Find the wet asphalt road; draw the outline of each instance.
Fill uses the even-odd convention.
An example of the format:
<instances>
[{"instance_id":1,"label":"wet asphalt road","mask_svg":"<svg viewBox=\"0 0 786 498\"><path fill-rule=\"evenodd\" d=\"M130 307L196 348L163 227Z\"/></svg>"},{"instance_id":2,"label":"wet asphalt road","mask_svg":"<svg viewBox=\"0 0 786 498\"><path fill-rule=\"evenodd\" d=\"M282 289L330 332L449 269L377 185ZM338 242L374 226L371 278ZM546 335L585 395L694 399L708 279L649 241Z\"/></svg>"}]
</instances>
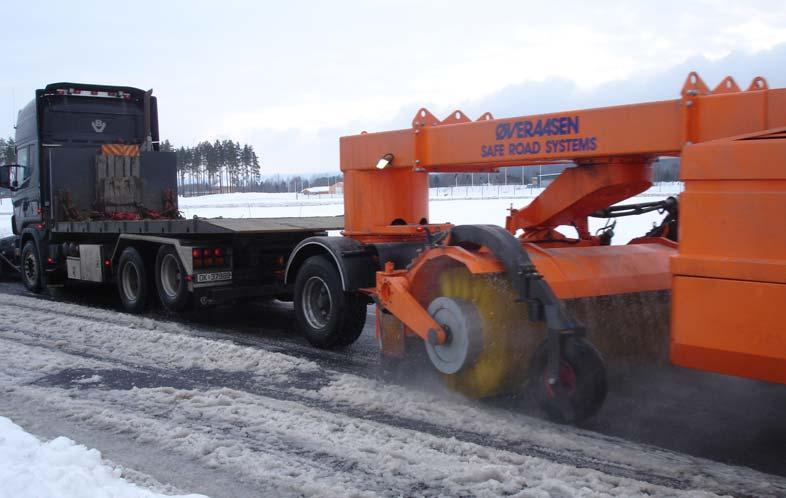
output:
<instances>
[{"instance_id":1,"label":"wet asphalt road","mask_svg":"<svg viewBox=\"0 0 786 498\"><path fill-rule=\"evenodd\" d=\"M609 368L609 395L602 410L582 427L592 431L720 462L747 467L786 477L786 423L783 418L786 408L786 386L772 384L667 366L629 365ZM192 325L205 335L231 339L242 344L254 345L307 358L334 369L372 377L380 375L371 307L364 333L358 342L343 352L327 352L315 350L293 331L293 312L290 304L273 301L221 307L207 311L198 311L175 317L158 310L150 311L150 317L172 319ZM113 293L95 286L76 289L58 289L53 292L55 299L101 308L120 308ZM526 396L488 401L492 405L529 414L537 414L537 409ZM0 294L28 294L18 282L0 282ZM402 377L399 382L406 384L414 381ZM53 299L46 294L40 299Z\"/></svg>"}]
</instances>

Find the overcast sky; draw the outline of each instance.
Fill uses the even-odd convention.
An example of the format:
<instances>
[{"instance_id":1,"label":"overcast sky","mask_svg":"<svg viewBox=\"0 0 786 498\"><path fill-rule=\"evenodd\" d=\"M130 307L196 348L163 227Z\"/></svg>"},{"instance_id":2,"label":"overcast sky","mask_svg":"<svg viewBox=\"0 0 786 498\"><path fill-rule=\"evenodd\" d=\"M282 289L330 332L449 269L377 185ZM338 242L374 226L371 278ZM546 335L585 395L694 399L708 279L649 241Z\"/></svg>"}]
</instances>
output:
<instances>
[{"instance_id":1,"label":"overcast sky","mask_svg":"<svg viewBox=\"0 0 786 498\"><path fill-rule=\"evenodd\" d=\"M18 2L5 0L1 36L5 62L0 85L0 126L10 134L17 109L47 82L62 81L120 84L153 89L158 98L162 136L179 145L192 145L203 139L230 138L255 145L266 175L338 170L338 136L407 126L418 108L424 105L440 117L459 107L474 117L489 109L498 117L653 99L676 98L687 72L697 68L712 87L728 72L746 86L756 73L765 76L773 86L786 86L786 1L656 1L528 2L393 0L380 1L268 2L263 1L157 2Z\"/></svg>"}]
</instances>

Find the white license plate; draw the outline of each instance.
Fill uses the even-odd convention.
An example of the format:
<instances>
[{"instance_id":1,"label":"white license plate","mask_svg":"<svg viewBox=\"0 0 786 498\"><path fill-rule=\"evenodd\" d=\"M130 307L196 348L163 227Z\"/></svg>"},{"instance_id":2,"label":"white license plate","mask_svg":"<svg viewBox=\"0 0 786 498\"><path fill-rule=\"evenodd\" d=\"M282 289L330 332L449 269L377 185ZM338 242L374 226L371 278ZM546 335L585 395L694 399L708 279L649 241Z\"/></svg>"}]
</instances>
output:
<instances>
[{"instance_id":1,"label":"white license plate","mask_svg":"<svg viewBox=\"0 0 786 498\"><path fill-rule=\"evenodd\" d=\"M201 273L196 275L196 283L202 283L232 280L232 271L223 271L225 272L205 273Z\"/></svg>"}]
</instances>

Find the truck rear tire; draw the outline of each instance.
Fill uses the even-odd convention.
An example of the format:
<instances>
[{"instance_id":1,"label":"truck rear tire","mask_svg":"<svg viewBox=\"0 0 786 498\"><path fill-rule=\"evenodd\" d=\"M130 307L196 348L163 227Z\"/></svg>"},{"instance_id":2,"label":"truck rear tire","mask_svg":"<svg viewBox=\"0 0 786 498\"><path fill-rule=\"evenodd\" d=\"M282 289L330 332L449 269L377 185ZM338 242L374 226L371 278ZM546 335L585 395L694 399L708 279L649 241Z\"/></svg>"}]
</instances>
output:
<instances>
[{"instance_id":1,"label":"truck rear tire","mask_svg":"<svg viewBox=\"0 0 786 498\"><path fill-rule=\"evenodd\" d=\"M155 266L155 282L161 304L168 310L175 312L180 312L189 308L192 302L192 294L188 289L188 283L186 279L186 271L177 253L171 245L162 245L158 251Z\"/></svg>"},{"instance_id":2,"label":"truck rear tire","mask_svg":"<svg viewBox=\"0 0 786 498\"><path fill-rule=\"evenodd\" d=\"M150 290L144 261L138 250L132 247L127 247L121 254L119 259L117 273L117 282L118 290L122 304L125 310L131 313L142 313L146 308L149 300Z\"/></svg>"},{"instance_id":3,"label":"truck rear tire","mask_svg":"<svg viewBox=\"0 0 786 498\"><path fill-rule=\"evenodd\" d=\"M40 293L43 288L43 284L42 267L40 257L36 243L32 240L28 240L23 247L21 255L21 274L23 283L28 290L34 293Z\"/></svg>"},{"instance_id":4,"label":"truck rear tire","mask_svg":"<svg viewBox=\"0 0 786 498\"><path fill-rule=\"evenodd\" d=\"M343 291L339 272L331 261L323 255L309 257L299 269L295 282L294 297L295 314L298 326L310 343L319 348L329 349L345 347L355 342L362 332L366 317L366 304L357 293Z\"/></svg>"}]
</instances>

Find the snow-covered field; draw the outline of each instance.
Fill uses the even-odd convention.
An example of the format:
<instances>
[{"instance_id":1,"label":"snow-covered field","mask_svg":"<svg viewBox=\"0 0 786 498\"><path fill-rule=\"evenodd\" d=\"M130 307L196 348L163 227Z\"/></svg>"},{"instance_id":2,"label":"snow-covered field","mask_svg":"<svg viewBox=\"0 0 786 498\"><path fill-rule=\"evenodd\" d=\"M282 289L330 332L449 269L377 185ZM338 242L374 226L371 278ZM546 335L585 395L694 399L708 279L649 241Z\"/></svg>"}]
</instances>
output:
<instances>
[{"instance_id":1,"label":"snow-covered field","mask_svg":"<svg viewBox=\"0 0 786 498\"><path fill-rule=\"evenodd\" d=\"M328 216L343 215L343 198L339 196L306 195L294 193L234 193L192 197L180 197L179 202L180 210L186 218L198 217L253 218ZM526 205L543 190L513 185L505 186L451 187L430 189L430 220L435 223L448 222L455 224L495 224L503 226L510 206L520 208ZM618 219L613 243L626 244L630 239L645 234L662 216L654 212L640 216ZM678 195L683 188L679 183L655 184L649 191L624 202L646 202L663 199L670 195ZM12 210L11 199L0 199L0 235L11 234L10 221ZM593 233L604 226L606 220L590 218L590 228ZM575 236L575 230L562 226L561 231L570 236Z\"/></svg>"},{"instance_id":2,"label":"snow-covered field","mask_svg":"<svg viewBox=\"0 0 786 498\"><path fill-rule=\"evenodd\" d=\"M342 215L344 210L342 197L305 196L293 193L270 194L262 193L234 193L195 197L182 197L179 201L180 209L187 218L195 216L233 218L327 216ZM448 222L455 224L496 224L503 227L510 207L524 207L543 190L517 186L480 186L473 187L430 188L430 221L435 223ZM618 219L613 243L623 244L635 237L643 235L657 222L662 219L662 215L655 212L639 216ZM624 203L656 201L681 192L682 187L680 183L655 184L646 192ZM590 229L593 233L604 226L606 220L590 218ZM575 230L568 227L561 227L566 235L575 236Z\"/></svg>"}]
</instances>

